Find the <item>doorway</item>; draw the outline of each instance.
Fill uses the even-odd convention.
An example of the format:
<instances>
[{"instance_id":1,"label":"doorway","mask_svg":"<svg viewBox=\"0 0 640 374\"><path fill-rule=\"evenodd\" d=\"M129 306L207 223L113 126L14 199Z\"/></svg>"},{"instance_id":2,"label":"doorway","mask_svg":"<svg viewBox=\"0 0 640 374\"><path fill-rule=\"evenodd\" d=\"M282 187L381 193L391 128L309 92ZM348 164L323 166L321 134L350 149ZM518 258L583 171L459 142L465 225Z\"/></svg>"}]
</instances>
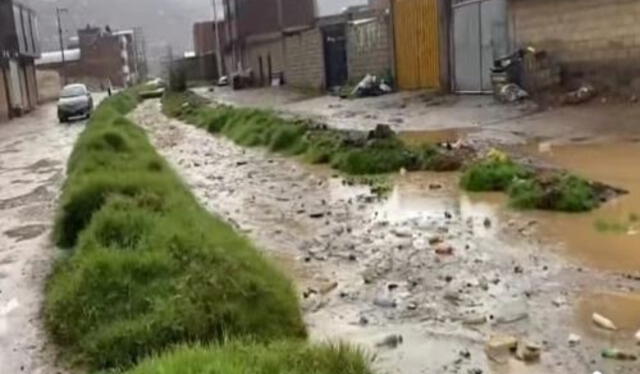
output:
<instances>
[{"instance_id":1,"label":"doorway","mask_svg":"<svg viewBox=\"0 0 640 374\"><path fill-rule=\"evenodd\" d=\"M348 75L346 41L346 33L344 24L327 26L323 30L323 43L325 62L326 86L329 88L341 86L348 82Z\"/></svg>"}]
</instances>

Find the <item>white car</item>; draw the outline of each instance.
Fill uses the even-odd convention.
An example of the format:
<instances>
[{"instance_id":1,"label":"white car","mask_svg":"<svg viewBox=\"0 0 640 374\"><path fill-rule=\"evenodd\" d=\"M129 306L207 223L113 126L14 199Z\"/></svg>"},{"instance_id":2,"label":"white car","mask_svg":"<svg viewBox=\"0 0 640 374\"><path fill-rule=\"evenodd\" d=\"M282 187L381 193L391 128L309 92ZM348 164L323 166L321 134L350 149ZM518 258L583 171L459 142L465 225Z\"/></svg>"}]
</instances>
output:
<instances>
[{"instance_id":1,"label":"white car","mask_svg":"<svg viewBox=\"0 0 640 374\"><path fill-rule=\"evenodd\" d=\"M57 105L58 109L58 118L61 123L67 122L71 117L77 117L90 118L93 108L93 99L91 94L84 84L72 84L64 87L62 91Z\"/></svg>"}]
</instances>

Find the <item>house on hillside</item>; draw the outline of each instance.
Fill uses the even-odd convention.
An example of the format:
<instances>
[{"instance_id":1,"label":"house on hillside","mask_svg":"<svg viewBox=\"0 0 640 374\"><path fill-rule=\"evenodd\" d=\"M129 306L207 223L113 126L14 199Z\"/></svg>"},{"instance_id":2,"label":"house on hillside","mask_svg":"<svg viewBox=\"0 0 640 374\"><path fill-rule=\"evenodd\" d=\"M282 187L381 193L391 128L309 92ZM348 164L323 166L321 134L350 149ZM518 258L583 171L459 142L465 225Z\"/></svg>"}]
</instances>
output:
<instances>
[{"instance_id":1,"label":"house on hillside","mask_svg":"<svg viewBox=\"0 0 640 374\"><path fill-rule=\"evenodd\" d=\"M12 0L0 0L0 122L30 111L38 105L38 91L36 80L34 61L40 54L40 45L37 26L37 20L35 12L26 6Z\"/></svg>"}]
</instances>

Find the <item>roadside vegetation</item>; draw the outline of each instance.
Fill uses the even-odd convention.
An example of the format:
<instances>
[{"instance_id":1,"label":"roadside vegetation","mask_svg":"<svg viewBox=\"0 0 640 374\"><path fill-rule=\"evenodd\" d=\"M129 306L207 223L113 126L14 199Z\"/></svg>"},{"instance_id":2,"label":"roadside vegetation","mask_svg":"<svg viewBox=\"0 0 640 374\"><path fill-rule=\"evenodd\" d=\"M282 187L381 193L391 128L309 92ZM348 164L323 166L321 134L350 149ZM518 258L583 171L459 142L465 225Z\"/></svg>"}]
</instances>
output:
<instances>
[{"instance_id":1,"label":"roadside vegetation","mask_svg":"<svg viewBox=\"0 0 640 374\"><path fill-rule=\"evenodd\" d=\"M504 153L497 151L491 151L488 156L467 166L461 179L461 186L468 191L480 192L499 191L507 192L510 197L510 204L514 207L522 209L535 209L570 212L582 212L589 211L598 207L601 201L600 197L605 191L605 186L595 184L577 176L562 172L544 172L520 164L512 160Z\"/></svg>"},{"instance_id":2,"label":"roadside vegetation","mask_svg":"<svg viewBox=\"0 0 640 374\"><path fill-rule=\"evenodd\" d=\"M449 171L458 170L462 165L462 158L455 152L434 146L411 147L402 142L391 130L382 128L370 132L342 131L332 130L320 125L303 120L286 119L268 110L236 108L222 105L210 107L205 100L190 92L167 93L163 100L163 109L165 114L205 129L210 132L225 135L239 145L248 146L261 146L286 155L299 156L305 161L316 164L328 164L335 169L350 175L362 175L392 173L404 169L411 171L420 170Z\"/></svg>"},{"instance_id":3,"label":"roadside vegetation","mask_svg":"<svg viewBox=\"0 0 640 374\"><path fill-rule=\"evenodd\" d=\"M128 368L142 359L181 344L213 344L211 350L199 348L170 356L179 361L191 355L200 357L189 364L192 372L200 372L209 366L233 364L219 361L228 354L236 358L236 364L248 358L263 360L266 371L274 358L293 353L285 367L289 373L308 372L315 363L299 364L300 357L315 358L317 365L354 367L353 373L368 373L360 356L341 347L309 347L304 341L306 333L295 291L290 281L247 240L219 218L205 211L147 140L145 133L123 116L137 105L138 97L130 91L109 98L101 104L76 144L68 165L68 174L55 223L54 238L58 245L69 250L56 264L46 291L46 323L52 336L72 362L92 370ZM238 345L217 346L235 339L248 339L254 343L244 348ZM281 340L290 341L271 348L259 344Z\"/></svg>"},{"instance_id":4,"label":"roadside vegetation","mask_svg":"<svg viewBox=\"0 0 640 374\"><path fill-rule=\"evenodd\" d=\"M272 343L268 345L240 342L231 343L220 346L189 348L181 348L166 355L148 360L126 374L183 374L187 373L254 374L274 374L278 373L295 374L371 374L366 357L362 352L345 345L307 345L289 341Z\"/></svg>"}]
</instances>

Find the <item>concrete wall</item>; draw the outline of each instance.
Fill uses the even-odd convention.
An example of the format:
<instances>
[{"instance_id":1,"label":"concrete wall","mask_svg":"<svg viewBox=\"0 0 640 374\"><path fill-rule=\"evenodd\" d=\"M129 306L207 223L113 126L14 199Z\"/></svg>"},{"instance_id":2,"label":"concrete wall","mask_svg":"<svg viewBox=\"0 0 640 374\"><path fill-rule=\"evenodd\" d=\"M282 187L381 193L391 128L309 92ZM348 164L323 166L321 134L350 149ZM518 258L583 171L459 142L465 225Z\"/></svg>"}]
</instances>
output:
<instances>
[{"instance_id":1,"label":"concrete wall","mask_svg":"<svg viewBox=\"0 0 640 374\"><path fill-rule=\"evenodd\" d=\"M364 23L349 23L347 27L347 53L349 76L350 80L358 80L367 74L375 74L379 76L383 75L391 71L392 67L392 51L390 21L388 17L381 16L370 22Z\"/></svg>"},{"instance_id":2,"label":"concrete wall","mask_svg":"<svg viewBox=\"0 0 640 374\"><path fill-rule=\"evenodd\" d=\"M640 1L636 0L511 0L510 5L510 13L512 25L512 33L516 47L530 45L547 50L552 58L558 61L566 72L565 77L571 80L587 80L603 88L617 89L623 88L633 81L640 83L640 16Z\"/></svg>"},{"instance_id":3,"label":"concrete wall","mask_svg":"<svg viewBox=\"0 0 640 374\"><path fill-rule=\"evenodd\" d=\"M323 47L321 30L314 28L309 30L285 37L286 65L286 70L285 79L288 84L295 87L300 87L316 89L324 89L325 85L325 72Z\"/></svg>"},{"instance_id":4,"label":"concrete wall","mask_svg":"<svg viewBox=\"0 0 640 374\"><path fill-rule=\"evenodd\" d=\"M9 98L7 97L7 93L5 77L4 69L0 65L0 123L9 119Z\"/></svg>"},{"instance_id":5,"label":"concrete wall","mask_svg":"<svg viewBox=\"0 0 640 374\"><path fill-rule=\"evenodd\" d=\"M254 42L247 46L245 51L244 62L245 67L250 67L253 72L256 84L261 85L269 85L272 78L277 76L285 71L285 60L283 51L284 45L283 37L277 37L274 39L261 42ZM269 77L269 56L271 59L271 69L272 77ZM262 59L262 76L260 69L260 59Z\"/></svg>"},{"instance_id":6,"label":"concrete wall","mask_svg":"<svg viewBox=\"0 0 640 374\"><path fill-rule=\"evenodd\" d=\"M39 102L39 97L35 66L33 62L29 64L25 65L25 73L26 83L28 87L28 99L31 109L35 108Z\"/></svg>"}]
</instances>

